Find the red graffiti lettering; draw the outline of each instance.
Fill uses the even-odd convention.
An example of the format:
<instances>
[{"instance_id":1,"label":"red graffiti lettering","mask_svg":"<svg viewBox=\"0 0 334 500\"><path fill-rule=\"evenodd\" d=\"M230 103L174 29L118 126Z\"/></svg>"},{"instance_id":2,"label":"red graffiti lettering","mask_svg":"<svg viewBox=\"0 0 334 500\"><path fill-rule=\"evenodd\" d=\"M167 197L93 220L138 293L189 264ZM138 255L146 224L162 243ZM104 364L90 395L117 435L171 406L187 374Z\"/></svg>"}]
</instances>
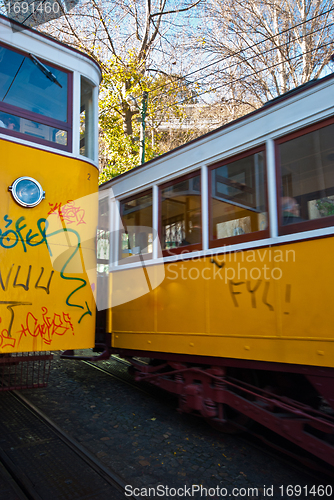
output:
<instances>
[{"instance_id":1,"label":"red graffiti lettering","mask_svg":"<svg viewBox=\"0 0 334 500\"><path fill-rule=\"evenodd\" d=\"M86 224L84 220L85 214L85 210L80 207L75 207L75 201L69 199L66 204L62 206L62 203L49 203L51 208L47 215L56 215L60 218L61 222L64 222L68 224L72 224L73 223L77 225Z\"/></svg>"},{"instance_id":2,"label":"red graffiti lettering","mask_svg":"<svg viewBox=\"0 0 334 500\"><path fill-rule=\"evenodd\" d=\"M3 329L0 334L0 348L3 349L6 347L10 347L14 348L15 347L16 339L12 338L8 336L8 331L7 329ZM2 321L0 317L0 324L1 322Z\"/></svg>"},{"instance_id":3,"label":"red graffiti lettering","mask_svg":"<svg viewBox=\"0 0 334 500\"><path fill-rule=\"evenodd\" d=\"M74 336L74 329L69 314L63 313L59 314L53 313L53 316L48 314L48 310L46 307L42 307L42 320L40 321L30 312L26 315L25 325L21 324L21 330L18 332L20 335L18 346L23 335L25 336L29 335L33 337L40 337L45 344L51 345L54 335L64 336L70 330Z\"/></svg>"}]
</instances>

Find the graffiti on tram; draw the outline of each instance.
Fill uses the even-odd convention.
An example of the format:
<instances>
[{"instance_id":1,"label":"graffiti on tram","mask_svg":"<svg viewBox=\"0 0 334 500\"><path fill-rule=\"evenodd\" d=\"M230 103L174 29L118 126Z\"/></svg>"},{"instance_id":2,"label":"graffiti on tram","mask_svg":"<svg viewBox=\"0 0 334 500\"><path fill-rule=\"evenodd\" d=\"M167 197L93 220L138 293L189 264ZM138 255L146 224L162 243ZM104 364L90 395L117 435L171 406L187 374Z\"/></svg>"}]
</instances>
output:
<instances>
[{"instance_id":1,"label":"graffiti on tram","mask_svg":"<svg viewBox=\"0 0 334 500\"><path fill-rule=\"evenodd\" d=\"M0 333L0 348L3 349L7 347L16 348L20 345L22 337L40 338L48 349L51 345L55 335L62 336L68 333L74 334L74 329L70 315L64 312L49 314L47 307L42 307L40 316L38 318L31 312L25 313L26 316L20 330L15 333L12 332L12 328L14 319L14 307L21 306L33 305L31 303L17 302L0 302L0 304L6 305L11 314L11 318L8 329L6 328L2 329ZM2 321L1 316L0 318L0 324Z\"/></svg>"},{"instance_id":2,"label":"graffiti on tram","mask_svg":"<svg viewBox=\"0 0 334 500\"><path fill-rule=\"evenodd\" d=\"M82 263L81 246L81 238L79 232L71 228L64 228L48 231L49 223L47 219L43 218L38 219L34 228L29 227L25 217L21 217L15 220L6 215L3 218L4 224L0 231L0 247L8 251L18 247L25 253L31 252L32 248L45 245L51 258L53 248L59 247L59 238L66 236L67 240L71 237L71 244L67 247L68 253L58 272L40 265L11 263L5 267L0 263L0 297L7 300L0 300L0 310L7 309L0 316L0 349L7 347L17 347L24 336L40 337L46 345L51 345L53 339L56 335L75 334L71 316L63 311L56 311L49 314L47 307L42 307L42 316L37 318L31 311L25 312L26 318L19 331L15 332L13 327L16 313L20 308L20 318L22 318L22 308L34 304L24 300L20 301L10 300L10 294L12 290L19 289L23 292L38 290L47 295L52 295L55 273L59 272L60 278L73 285L64 300L67 306L79 313L78 323L80 323L86 315L92 315L87 301L77 298L77 292L87 286L87 280L82 277L73 276L73 260L79 252ZM57 214L61 222L81 224L87 224L84 220L85 211L72 203L65 207L58 204L53 204L50 212ZM5 316L9 317L4 325Z\"/></svg>"},{"instance_id":3,"label":"graffiti on tram","mask_svg":"<svg viewBox=\"0 0 334 500\"><path fill-rule=\"evenodd\" d=\"M86 224L85 217L85 210L81 207L75 205L75 201L69 200L64 206L61 202L57 203L49 203L51 208L47 215L54 215L58 217L61 222L65 222L67 224L73 224L75 225Z\"/></svg>"}]
</instances>

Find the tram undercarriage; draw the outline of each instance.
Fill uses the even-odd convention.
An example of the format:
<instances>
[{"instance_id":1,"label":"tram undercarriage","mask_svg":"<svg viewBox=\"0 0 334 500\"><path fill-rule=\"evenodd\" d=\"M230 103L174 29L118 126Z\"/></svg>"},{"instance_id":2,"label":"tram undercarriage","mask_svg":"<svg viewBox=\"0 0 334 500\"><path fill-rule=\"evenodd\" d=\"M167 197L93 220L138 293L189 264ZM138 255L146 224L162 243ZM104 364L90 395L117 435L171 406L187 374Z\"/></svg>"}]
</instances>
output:
<instances>
[{"instance_id":1,"label":"tram undercarriage","mask_svg":"<svg viewBox=\"0 0 334 500\"><path fill-rule=\"evenodd\" d=\"M196 365L179 361L152 360L148 365L132 357L127 357L136 380L148 382L177 395L179 399L179 412L199 414L224 432L231 432L247 429L251 422L255 421L330 464L334 466L334 370L315 367L308 367L293 365L288 368L282 365L275 367L269 363L255 363L236 360L222 360L220 365Z\"/></svg>"}]
</instances>

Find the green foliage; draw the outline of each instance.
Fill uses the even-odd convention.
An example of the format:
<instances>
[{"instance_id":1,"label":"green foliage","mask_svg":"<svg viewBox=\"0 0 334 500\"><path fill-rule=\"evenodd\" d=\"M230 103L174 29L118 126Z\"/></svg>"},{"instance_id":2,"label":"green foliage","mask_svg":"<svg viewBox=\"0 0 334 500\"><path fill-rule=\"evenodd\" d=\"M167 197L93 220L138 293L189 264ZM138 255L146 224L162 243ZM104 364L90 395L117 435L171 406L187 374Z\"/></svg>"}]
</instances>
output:
<instances>
[{"instance_id":1,"label":"green foliage","mask_svg":"<svg viewBox=\"0 0 334 500\"><path fill-rule=\"evenodd\" d=\"M316 205L322 217L333 215L334 215L334 200L329 198L325 198L317 200Z\"/></svg>"},{"instance_id":2,"label":"green foliage","mask_svg":"<svg viewBox=\"0 0 334 500\"><path fill-rule=\"evenodd\" d=\"M134 54L129 54L127 60L121 62L115 58L108 60L104 65L103 82L101 86L99 106L100 110L100 127L101 135L100 154L104 160L100 168L100 184L140 164L140 143L139 139L142 114L142 98L144 90L149 93L147 110L145 119L146 129L145 152L145 162L166 151L164 134L158 131L160 124L169 120L182 121L184 117L184 112L182 106L182 100L192 98L184 81L179 77L164 75L158 77L144 74L142 64L138 62ZM181 101L175 104L177 100Z\"/></svg>"},{"instance_id":3,"label":"green foliage","mask_svg":"<svg viewBox=\"0 0 334 500\"><path fill-rule=\"evenodd\" d=\"M134 141L134 136L139 135L139 125L134 121L135 127L132 129L132 115L138 114L138 110L132 113L129 101L131 104L130 95L137 98L140 93L140 87L138 83L141 79L131 58L124 65L114 58L104 64L103 82L101 86L99 105L100 117L100 129L102 134L101 141L100 152L105 160L100 173L100 182L104 182L109 179L134 167L139 163L139 144ZM130 119L131 130L127 132L125 129L124 123L126 119Z\"/></svg>"},{"instance_id":4,"label":"green foliage","mask_svg":"<svg viewBox=\"0 0 334 500\"><path fill-rule=\"evenodd\" d=\"M116 120L116 117L104 117L100 119L100 126L103 130L103 135L102 156L107 159L100 173L99 183L102 183L138 165L139 161L139 152L135 149L131 137L124 134L121 119Z\"/></svg>"}]
</instances>

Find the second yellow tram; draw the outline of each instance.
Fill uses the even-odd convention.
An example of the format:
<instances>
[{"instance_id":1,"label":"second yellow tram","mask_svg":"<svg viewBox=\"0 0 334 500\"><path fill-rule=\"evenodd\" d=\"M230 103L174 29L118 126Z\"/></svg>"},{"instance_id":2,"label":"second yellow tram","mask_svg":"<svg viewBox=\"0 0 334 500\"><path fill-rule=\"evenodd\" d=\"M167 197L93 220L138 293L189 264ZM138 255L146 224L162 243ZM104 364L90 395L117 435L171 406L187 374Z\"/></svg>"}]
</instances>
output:
<instances>
[{"instance_id":1,"label":"second yellow tram","mask_svg":"<svg viewBox=\"0 0 334 500\"><path fill-rule=\"evenodd\" d=\"M106 352L120 354L131 362L137 380L148 381L179 396L179 410L200 414L223 428L244 428L249 419L258 422L328 462L334 464L333 438L334 434L334 334L332 318L333 291L334 199L334 111L333 102L334 76L329 75L286 94L248 115L111 180L100 187L101 207L101 237L109 215L110 255L101 260L99 271L109 275L108 343ZM150 358L150 364L139 362L141 357Z\"/></svg>"}]
</instances>

